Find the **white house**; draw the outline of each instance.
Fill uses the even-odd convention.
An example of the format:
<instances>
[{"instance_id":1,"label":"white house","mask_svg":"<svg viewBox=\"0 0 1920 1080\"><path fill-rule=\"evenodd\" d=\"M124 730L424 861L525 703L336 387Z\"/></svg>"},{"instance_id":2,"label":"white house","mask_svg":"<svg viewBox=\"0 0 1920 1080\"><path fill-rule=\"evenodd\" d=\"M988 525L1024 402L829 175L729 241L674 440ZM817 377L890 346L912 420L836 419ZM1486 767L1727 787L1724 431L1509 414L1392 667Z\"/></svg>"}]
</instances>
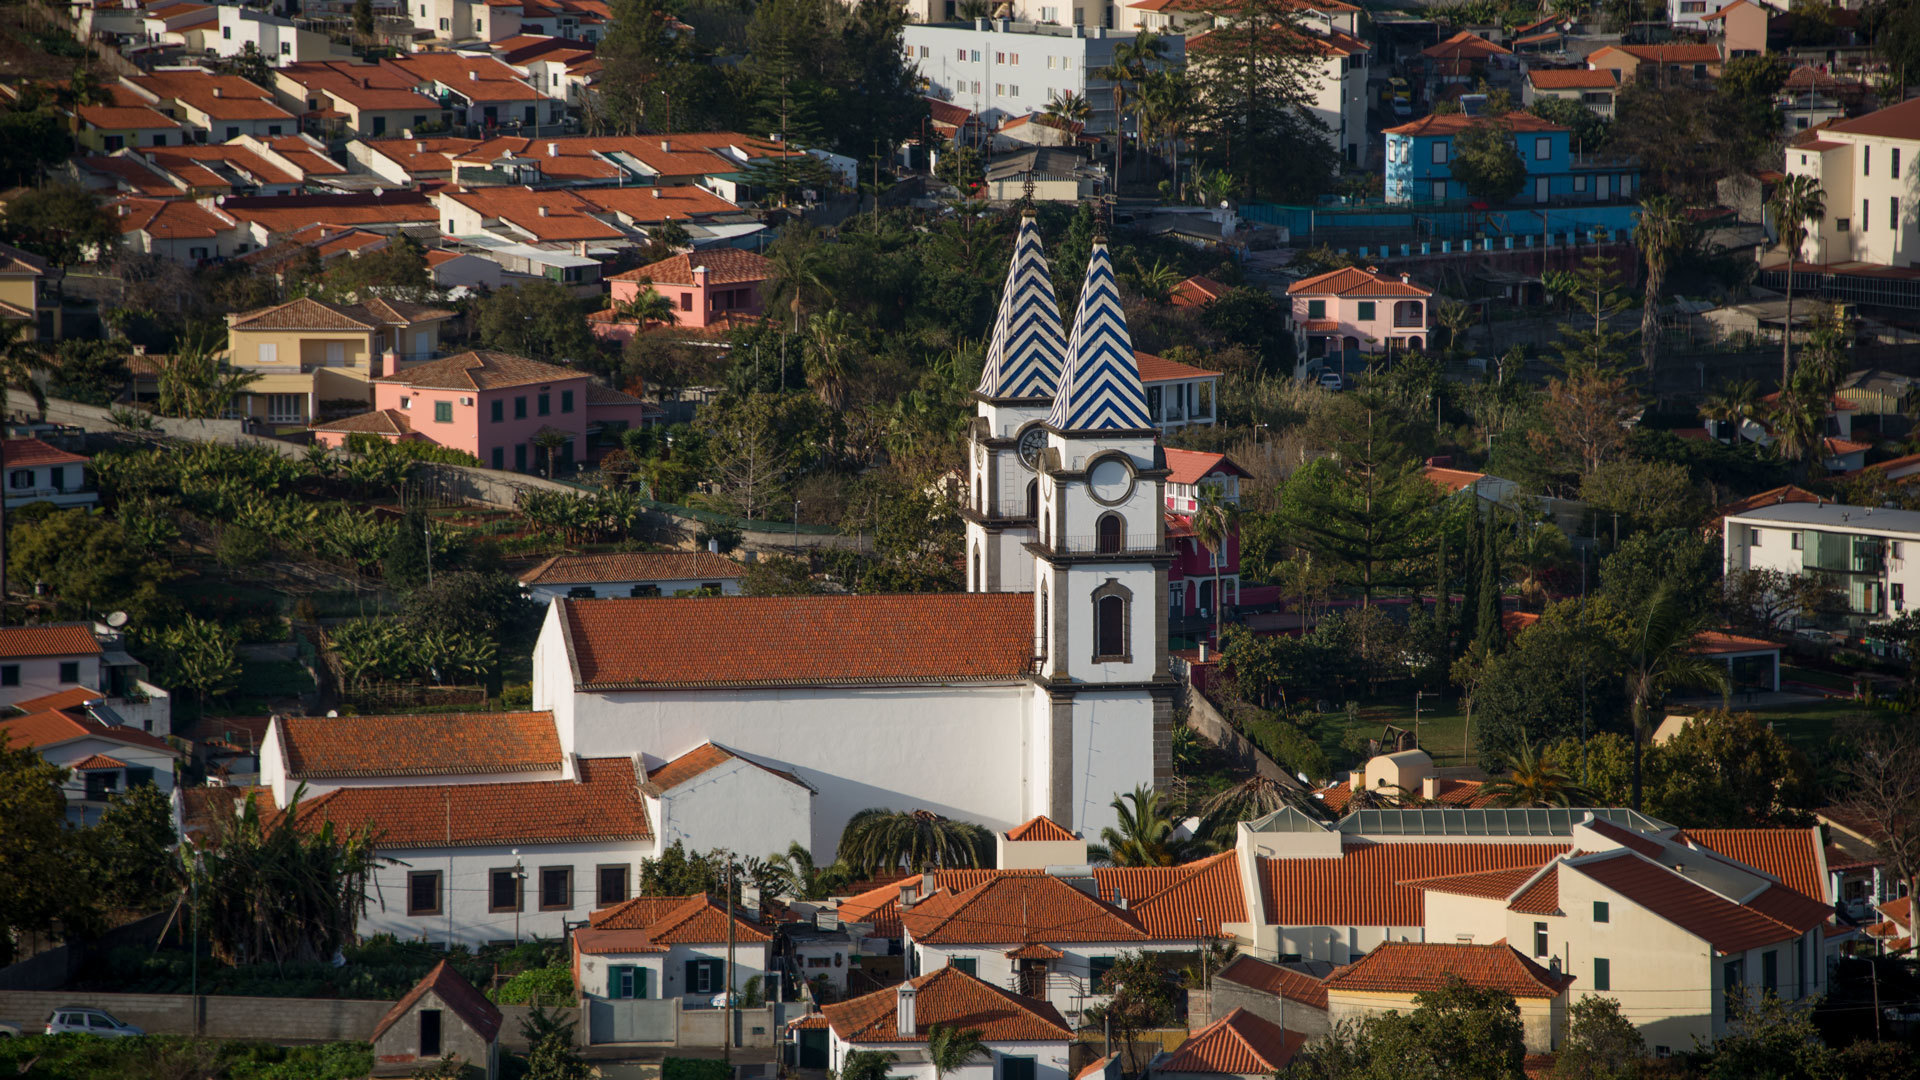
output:
<instances>
[{"instance_id":1,"label":"white house","mask_svg":"<svg viewBox=\"0 0 1920 1080\"><path fill-rule=\"evenodd\" d=\"M1805 262L1827 264L1853 261L1906 268L1920 257L1920 230L1910 186L1920 147L1920 100L1911 100L1850 119L1842 119L1803 134L1785 148L1785 171L1791 176L1811 176L1825 194L1825 217L1809 226L1806 244L1795 257Z\"/></svg>"},{"instance_id":2,"label":"white house","mask_svg":"<svg viewBox=\"0 0 1920 1080\"><path fill-rule=\"evenodd\" d=\"M63 623L21 627L0 627L0 706L16 706L21 702L80 687L95 688L102 686L102 648L88 623Z\"/></svg>"},{"instance_id":3,"label":"white house","mask_svg":"<svg viewBox=\"0 0 1920 1080\"><path fill-rule=\"evenodd\" d=\"M785 853L795 843L808 847L812 839L812 787L787 768L756 760L710 741L648 772L643 787L661 851L680 841L697 851L720 849L759 854Z\"/></svg>"},{"instance_id":4,"label":"white house","mask_svg":"<svg viewBox=\"0 0 1920 1080\"><path fill-rule=\"evenodd\" d=\"M291 19L266 11L236 6L220 5L215 8L218 19L217 32L210 30L204 38L208 51L225 58L239 57L250 44L270 65L344 58L350 55L344 50L338 50L326 34L301 28Z\"/></svg>"},{"instance_id":5,"label":"white house","mask_svg":"<svg viewBox=\"0 0 1920 1080\"><path fill-rule=\"evenodd\" d=\"M1920 541L1920 512L1816 502L1775 504L1730 515L1723 522L1723 548L1726 570L1763 569L1819 576L1847 597L1848 611L1856 620L1871 622L1894 618L1907 610L1910 595L1920 601L1920 557L1909 563L1910 545Z\"/></svg>"},{"instance_id":6,"label":"white house","mask_svg":"<svg viewBox=\"0 0 1920 1080\"><path fill-rule=\"evenodd\" d=\"M1332 1026L1390 1012L1410 1013L1416 1007L1415 994L1442 989L1453 978L1479 989L1497 989L1512 995L1519 1010L1525 1048L1528 1054L1550 1054L1560 1049L1567 1023L1568 990L1575 978L1528 958L1504 942L1482 943L1436 940L1386 942L1355 962L1330 972L1321 985L1327 996L1327 1020Z\"/></svg>"},{"instance_id":7,"label":"white house","mask_svg":"<svg viewBox=\"0 0 1920 1080\"><path fill-rule=\"evenodd\" d=\"M82 687L11 703L22 715L0 720L0 732L9 746L31 748L49 763L71 770L62 788L69 822L84 825L97 823L114 797L141 783L151 783L169 797L174 792L176 764L186 756L158 736L124 722L110 708L98 692Z\"/></svg>"},{"instance_id":8,"label":"white house","mask_svg":"<svg viewBox=\"0 0 1920 1080\"><path fill-rule=\"evenodd\" d=\"M616 552L612 553L556 555L526 572L519 582L530 598L543 603L556 598L591 599L598 597L674 596L698 590L724 595L739 595L744 566L724 557L704 552Z\"/></svg>"},{"instance_id":9,"label":"white house","mask_svg":"<svg viewBox=\"0 0 1920 1080\"><path fill-rule=\"evenodd\" d=\"M1002 989L953 967L945 967L894 987L822 1008L823 1019L805 1021L829 1028L829 1068L841 1070L852 1051L878 1051L895 1055L887 1074L907 1080L1067 1080L1070 1030L1053 1006ZM927 1057L928 1032L936 1025L978 1030L986 1053L966 1065L939 1075Z\"/></svg>"},{"instance_id":10,"label":"white house","mask_svg":"<svg viewBox=\"0 0 1920 1080\"><path fill-rule=\"evenodd\" d=\"M592 1008L595 999L618 1001L681 998L685 1006L704 1006L726 988L729 917L733 923L733 989L743 993L749 980L767 978L771 965L772 925L741 909L729 913L723 904L708 894L688 896L643 896L591 914L591 925L572 934L578 986Z\"/></svg>"},{"instance_id":11,"label":"white house","mask_svg":"<svg viewBox=\"0 0 1920 1080\"><path fill-rule=\"evenodd\" d=\"M47 502L61 508L94 506L98 503L98 492L88 484L87 469L89 460L86 456L62 450L36 438L11 438L5 440L4 449L0 451L0 468L5 474L4 502L9 510L32 503Z\"/></svg>"}]
</instances>

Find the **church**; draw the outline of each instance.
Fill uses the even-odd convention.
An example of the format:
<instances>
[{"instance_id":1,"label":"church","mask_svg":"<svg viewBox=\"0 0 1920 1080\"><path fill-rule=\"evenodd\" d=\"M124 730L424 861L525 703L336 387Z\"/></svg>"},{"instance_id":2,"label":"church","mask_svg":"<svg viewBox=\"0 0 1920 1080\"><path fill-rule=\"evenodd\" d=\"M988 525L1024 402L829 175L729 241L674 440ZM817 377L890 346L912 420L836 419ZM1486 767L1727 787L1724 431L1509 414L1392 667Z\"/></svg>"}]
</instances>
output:
<instances>
[{"instance_id":1,"label":"church","mask_svg":"<svg viewBox=\"0 0 1920 1080\"><path fill-rule=\"evenodd\" d=\"M1114 822L1113 797L1167 775L1174 682L1167 671L1167 556L1163 492L1166 476L1104 240L1095 242L1069 331L1064 332L1037 225L1023 217L985 364L969 441L969 504L965 507L968 592L962 594L556 600L550 608L534 654L533 708L552 712L564 752L583 758L640 756L647 770L709 742L795 776L813 789L810 849L821 862L831 858L846 820L865 807L926 810L1002 830L1041 814L1089 835Z\"/></svg>"}]
</instances>

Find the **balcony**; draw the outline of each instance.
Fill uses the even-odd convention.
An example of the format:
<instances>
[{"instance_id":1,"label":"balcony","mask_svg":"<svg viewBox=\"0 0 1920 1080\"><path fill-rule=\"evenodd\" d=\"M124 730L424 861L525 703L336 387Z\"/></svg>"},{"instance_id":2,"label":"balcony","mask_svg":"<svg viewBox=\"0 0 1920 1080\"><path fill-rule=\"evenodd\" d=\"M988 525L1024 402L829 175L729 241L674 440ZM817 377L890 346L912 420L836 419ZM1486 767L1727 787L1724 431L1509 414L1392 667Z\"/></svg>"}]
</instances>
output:
<instances>
[{"instance_id":1,"label":"balcony","mask_svg":"<svg viewBox=\"0 0 1920 1080\"><path fill-rule=\"evenodd\" d=\"M1024 546L1027 551L1044 558L1105 558L1117 561L1170 558L1172 551L1156 536L1149 540L1087 534L1052 537L1050 541L1031 541Z\"/></svg>"}]
</instances>

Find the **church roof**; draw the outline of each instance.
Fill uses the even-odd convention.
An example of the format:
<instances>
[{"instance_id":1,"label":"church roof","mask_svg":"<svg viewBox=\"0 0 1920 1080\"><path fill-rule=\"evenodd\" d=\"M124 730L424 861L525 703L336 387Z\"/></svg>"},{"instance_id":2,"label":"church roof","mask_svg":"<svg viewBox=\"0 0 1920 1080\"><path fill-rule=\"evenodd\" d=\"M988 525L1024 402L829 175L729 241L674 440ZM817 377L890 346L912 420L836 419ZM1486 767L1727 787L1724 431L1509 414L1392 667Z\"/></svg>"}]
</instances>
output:
<instances>
[{"instance_id":1,"label":"church roof","mask_svg":"<svg viewBox=\"0 0 1920 1080\"><path fill-rule=\"evenodd\" d=\"M1025 215L1021 219L1013 255L977 393L990 398L1051 398L1057 390L1066 342L1039 230L1033 216Z\"/></svg>"},{"instance_id":2,"label":"church roof","mask_svg":"<svg viewBox=\"0 0 1920 1080\"><path fill-rule=\"evenodd\" d=\"M1144 388L1138 371L1107 245L1101 239L1092 244L1086 278L1081 290L1067 353L1067 368L1047 424L1057 430L1110 430L1135 431L1151 428Z\"/></svg>"}]
</instances>

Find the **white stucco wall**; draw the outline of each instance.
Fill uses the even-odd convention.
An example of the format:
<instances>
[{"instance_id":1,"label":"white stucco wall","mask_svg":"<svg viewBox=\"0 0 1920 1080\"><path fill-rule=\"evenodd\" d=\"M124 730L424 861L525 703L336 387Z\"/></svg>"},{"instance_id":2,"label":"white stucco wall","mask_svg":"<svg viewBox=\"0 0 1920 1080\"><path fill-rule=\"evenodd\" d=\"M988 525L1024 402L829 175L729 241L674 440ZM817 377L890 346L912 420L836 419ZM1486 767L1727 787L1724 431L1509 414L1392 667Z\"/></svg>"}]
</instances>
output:
<instances>
[{"instance_id":1,"label":"white stucco wall","mask_svg":"<svg viewBox=\"0 0 1920 1080\"><path fill-rule=\"evenodd\" d=\"M681 840L689 851L706 851L718 848L760 857L785 853L793 842L808 846L812 843L812 792L749 762L733 758L668 791L656 805L654 829L663 851Z\"/></svg>"},{"instance_id":2,"label":"white stucco wall","mask_svg":"<svg viewBox=\"0 0 1920 1080\"><path fill-rule=\"evenodd\" d=\"M611 969L618 966L631 966L648 970L646 998L678 997L684 997L689 1005L703 1005L720 992L719 985L705 992L688 989L685 978L685 963L696 958L726 960L727 948L723 942L709 945L672 945L666 954L653 953L581 955L578 977L582 992L599 997L610 997L609 977ZM735 943L733 986L742 992L750 978L761 977L765 986L769 963L769 947L763 943Z\"/></svg>"},{"instance_id":3,"label":"white stucco wall","mask_svg":"<svg viewBox=\"0 0 1920 1080\"><path fill-rule=\"evenodd\" d=\"M43 657L0 658L0 667L18 667L18 685L0 686L0 706L10 706L17 702L81 687L104 692L99 654ZM59 676L62 662L78 662L78 677L77 681L62 681Z\"/></svg>"},{"instance_id":4,"label":"white stucco wall","mask_svg":"<svg viewBox=\"0 0 1920 1080\"><path fill-rule=\"evenodd\" d=\"M401 861L377 870L368 908L360 923L361 936L390 932L401 940L451 941L472 946L515 939L515 912L489 912L489 872L514 867L516 860L510 848L385 849L380 853ZM519 845L519 860L527 874L518 922L518 938L560 938L564 921L579 923L597 908L597 869L603 865L626 865L629 896L636 894L640 861L658 854L652 841L570 845ZM433 870L441 873L441 909L436 915L407 915L408 873ZM541 911L539 901L540 870L560 866L573 867L573 904L563 910Z\"/></svg>"},{"instance_id":5,"label":"white stucco wall","mask_svg":"<svg viewBox=\"0 0 1920 1080\"><path fill-rule=\"evenodd\" d=\"M990 1056L938 1077L926 1057L925 1042L848 1044L835 1032L829 1032L829 1068L838 1071L851 1050L892 1052L897 1060L887 1070L889 1077L911 1080L999 1080L1002 1075L1001 1062L1002 1057L1029 1057L1035 1059L1034 1080L1067 1080L1068 1045L1065 1040L1054 1042L989 1042L985 1044Z\"/></svg>"}]
</instances>

